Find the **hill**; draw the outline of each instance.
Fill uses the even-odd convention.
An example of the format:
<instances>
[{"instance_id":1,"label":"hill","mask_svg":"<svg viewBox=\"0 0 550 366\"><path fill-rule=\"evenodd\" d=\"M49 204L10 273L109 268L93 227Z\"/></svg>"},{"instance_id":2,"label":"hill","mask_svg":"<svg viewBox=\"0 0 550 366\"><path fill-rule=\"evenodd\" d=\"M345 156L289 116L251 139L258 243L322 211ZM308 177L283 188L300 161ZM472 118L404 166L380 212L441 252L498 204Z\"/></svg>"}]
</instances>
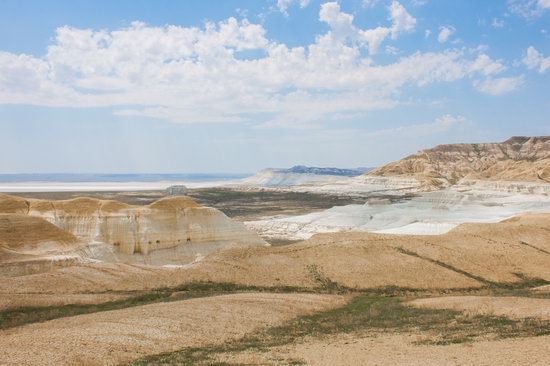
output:
<instances>
[{"instance_id":1,"label":"hill","mask_svg":"<svg viewBox=\"0 0 550 366\"><path fill-rule=\"evenodd\" d=\"M390 163L367 173L368 176L399 177L412 177L418 180L425 186L442 187L453 185L465 179L488 181L510 181L546 183L550 183L550 136L542 137L513 137L501 143L455 144L439 145L430 149L422 150L415 154L398 161Z\"/></svg>"}]
</instances>

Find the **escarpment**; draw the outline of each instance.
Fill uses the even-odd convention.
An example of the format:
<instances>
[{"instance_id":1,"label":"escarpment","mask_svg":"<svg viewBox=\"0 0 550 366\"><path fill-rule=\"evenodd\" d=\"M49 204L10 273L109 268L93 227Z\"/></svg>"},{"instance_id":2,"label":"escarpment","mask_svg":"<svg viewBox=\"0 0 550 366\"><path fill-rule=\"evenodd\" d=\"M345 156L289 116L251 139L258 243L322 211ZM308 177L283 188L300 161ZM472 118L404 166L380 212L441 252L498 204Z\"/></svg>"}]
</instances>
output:
<instances>
[{"instance_id":1,"label":"escarpment","mask_svg":"<svg viewBox=\"0 0 550 366\"><path fill-rule=\"evenodd\" d=\"M162 199L146 206L134 206L115 201L82 197L77 199L55 201L20 198L6 195L0 195L0 213L22 216L28 216L42 219L69 235L73 235L78 240L96 248L91 254L93 258L107 261L140 262L159 265L168 264L184 264L192 262L196 257L217 249L228 247L267 244L260 237L246 229L243 224L230 219L219 210L201 206L189 198L180 196Z\"/></svg>"},{"instance_id":2,"label":"escarpment","mask_svg":"<svg viewBox=\"0 0 550 366\"><path fill-rule=\"evenodd\" d=\"M440 145L430 149L422 150L415 154L401 160L393 162L367 173L368 176L400 177L413 177L427 187L444 187L453 185L461 181L471 180L488 181L523 182L550 184L550 136L542 137L513 137L502 143L456 144Z\"/></svg>"}]
</instances>

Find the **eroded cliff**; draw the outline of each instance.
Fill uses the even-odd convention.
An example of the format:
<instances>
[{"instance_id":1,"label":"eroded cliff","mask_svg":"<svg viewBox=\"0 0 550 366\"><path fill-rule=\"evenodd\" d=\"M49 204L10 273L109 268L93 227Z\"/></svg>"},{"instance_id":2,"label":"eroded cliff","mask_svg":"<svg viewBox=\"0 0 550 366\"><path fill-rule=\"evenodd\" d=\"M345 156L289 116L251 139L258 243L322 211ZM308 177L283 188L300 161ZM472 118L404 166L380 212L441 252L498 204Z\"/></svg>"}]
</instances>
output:
<instances>
[{"instance_id":1,"label":"eroded cliff","mask_svg":"<svg viewBox=\"0 0 550 366\"><path fill-rule=\"evenodd\" d=\"M106 244L110 250L95 251L97 259L112 261L139 262L154 264L185 264L193 261L196 257L220 248L248 245L266 245L260 237L246 229L243 224L233 221L216 209L200 206L190 198L181 196L162 199L146 206L134 206L115 201L94 199L85 197L68 200L55 201L27 199L0 194L0 213L41 218L89 245Z\"/></svg>"},{"instance_id":2,"label":"eroded cliff","mask_svg":"<svg viewBox=\"0 0 550 366\"><path fill-rule=\"evenodd\" d=\"M370 176L399 177L411 177L416 179L425 186L432 187L444 187L456 184L462 180L496 181L550 183L550 136L543 137L513 137L502 143L458 144L439 145L431 149L422 150L415 154L398 161L393 162L367 173Z\"/></svg>"}]
</instances>

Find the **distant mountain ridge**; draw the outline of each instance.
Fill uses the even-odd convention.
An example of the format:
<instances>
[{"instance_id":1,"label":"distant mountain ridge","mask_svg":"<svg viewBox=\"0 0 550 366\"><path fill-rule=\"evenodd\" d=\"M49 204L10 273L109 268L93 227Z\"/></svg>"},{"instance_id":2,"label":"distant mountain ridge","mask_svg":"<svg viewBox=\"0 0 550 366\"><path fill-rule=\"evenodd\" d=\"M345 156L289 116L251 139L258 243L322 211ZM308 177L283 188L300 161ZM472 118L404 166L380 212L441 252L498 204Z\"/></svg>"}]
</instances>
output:
<instances>
[{"instance_id":1,"label":"distant mountain ridge","mask_svg":"<svg viewBox=\"0 0 550 366\"><path fill-rule=\"evenodd\" d=\"M463 179L495 181L512 181L550 183L550 136L531 137L517 136L500 143L453 144L439 145L433 148L420 151L403 159L387 164L365 174L369 176L400 177L412 177L418 180L424 185L438 187L453 185Z\"/></svg>"},{"instance_id":2,"label":"distant mountain ridge","mask_svg":"<svg viewBox=\"0 0 550 366\"><path fill-rule=\"evenodd\" d=\"M276 172L281 173L309 174L323 175L346 176L357 176L362 174L366 172L372 168L340 169L342 168L324 167L310 167L302 165L297 165L287 169L269 169Z\"/></svg>"}]
</instances>

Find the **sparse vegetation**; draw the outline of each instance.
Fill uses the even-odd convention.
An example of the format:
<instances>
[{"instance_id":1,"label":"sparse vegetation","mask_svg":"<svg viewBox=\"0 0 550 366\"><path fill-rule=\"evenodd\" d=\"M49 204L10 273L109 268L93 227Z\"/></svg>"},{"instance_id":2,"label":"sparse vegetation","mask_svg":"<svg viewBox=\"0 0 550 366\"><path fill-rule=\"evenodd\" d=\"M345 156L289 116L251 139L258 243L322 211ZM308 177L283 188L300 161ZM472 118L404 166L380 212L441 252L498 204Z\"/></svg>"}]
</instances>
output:
<instances>
[{"instance_id":1,"label":"sparse vegetation","mask_svg":"<svg viewBox=\"0 0 550 366\"><path fill-rule=\"evenodd\" d=\"M485 316L467 316L459 312L447 310L419 309L405 306L400 298L360 294L342 307L312 315L300 317L284 325L268 329L222 345L185 349L180 351L151 356L133 362L133 365L221 365L216 360L216 356L229 353L236 353L251 350L262 350L295 342L307 336L318 337L339 333L363 332L376 330L393 331L422 331L431 336L418 343L442 345L467 342L483 336L497 338L546 335L550 333L550 322L532 319L518 321L503 317Z\"/></svg>"}]
</instances>

